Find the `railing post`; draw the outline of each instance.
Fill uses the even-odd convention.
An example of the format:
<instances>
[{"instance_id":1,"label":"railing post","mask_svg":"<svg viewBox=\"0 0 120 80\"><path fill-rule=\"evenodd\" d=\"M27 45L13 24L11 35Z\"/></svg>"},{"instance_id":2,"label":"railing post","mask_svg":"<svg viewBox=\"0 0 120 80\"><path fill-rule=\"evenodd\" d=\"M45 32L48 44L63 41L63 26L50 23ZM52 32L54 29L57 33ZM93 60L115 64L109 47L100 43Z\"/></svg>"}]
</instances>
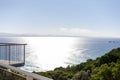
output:
<instances>
[{"instance_id":1,"label":"railing post","mask_svg":"<svg viewBox=\"0 0 120 80\"><path fill-rule=\"evenodd\" d=\"M11 53L10 46L9 44L9 64L10 66L10 58L11 54L10 53Z\"/></svg>"},{"instance_id":2,"label":"railing post","mask_svg":"<svg viewBox=\"0 0 120 80\"><path fill-rule=\"evenodd\" d=\"M26 80L33 80L33 77L27 75L26 78Z\"/></svg>"},{"instance_id":3,"label":"railing post","mask_svg":"<svg viewBox=\"0 0 120 80\"><path fill-rule=\"evenodd\" d=\"M25 63L25 44L24 46L24 65Z\"/></svg>"}]
</instances>

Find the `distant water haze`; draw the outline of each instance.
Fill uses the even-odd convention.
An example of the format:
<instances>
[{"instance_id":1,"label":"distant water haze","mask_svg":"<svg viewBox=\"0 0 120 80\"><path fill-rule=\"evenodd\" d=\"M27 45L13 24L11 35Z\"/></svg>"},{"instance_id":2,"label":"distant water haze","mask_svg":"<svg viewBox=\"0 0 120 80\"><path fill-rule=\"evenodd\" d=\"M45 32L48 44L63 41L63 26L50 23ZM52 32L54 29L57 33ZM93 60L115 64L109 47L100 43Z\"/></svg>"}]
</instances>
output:
<instances>
[{"instance_id":1,"label":"distant water haze","mask_svg":"<svg viewBox=\"0 0 120 80\"><path fill-rule=\"evenodd\" d=\"M7 38L3 37L5 38L0 38L0 42L8 42L27 43L26 50L26 63L24 67L21 67L21 69L28 71L42 71L51 70L57 67L63 66L64 67L68 66L69 65L73 65L78 64L87 60L88 59L95 59L95 58L100 56L106 53L112 49L115 48L120 47L120 39L118 38L94 38L76 37L5 37Z\"/></svg>"}]
</instances>

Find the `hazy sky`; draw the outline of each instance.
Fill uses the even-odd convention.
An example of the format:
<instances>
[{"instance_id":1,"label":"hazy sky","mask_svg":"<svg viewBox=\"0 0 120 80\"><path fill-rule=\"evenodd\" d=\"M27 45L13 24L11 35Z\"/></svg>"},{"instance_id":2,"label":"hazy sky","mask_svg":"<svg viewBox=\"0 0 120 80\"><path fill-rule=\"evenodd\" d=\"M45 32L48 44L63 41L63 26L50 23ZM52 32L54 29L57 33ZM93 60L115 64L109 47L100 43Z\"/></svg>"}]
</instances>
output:
<instances>
[{"instance_id":1,"label":"hazy sky","mask_svg":"<svg viewBox=\"0 0 120 80\"><path fill-rule=\"evenodd\" d=\"M120 37L120 0L0 0L0 32L15 33L20 33L43 34L70 35L74 35L93 36L103 36Z\"/></svg>"}]
</instances>

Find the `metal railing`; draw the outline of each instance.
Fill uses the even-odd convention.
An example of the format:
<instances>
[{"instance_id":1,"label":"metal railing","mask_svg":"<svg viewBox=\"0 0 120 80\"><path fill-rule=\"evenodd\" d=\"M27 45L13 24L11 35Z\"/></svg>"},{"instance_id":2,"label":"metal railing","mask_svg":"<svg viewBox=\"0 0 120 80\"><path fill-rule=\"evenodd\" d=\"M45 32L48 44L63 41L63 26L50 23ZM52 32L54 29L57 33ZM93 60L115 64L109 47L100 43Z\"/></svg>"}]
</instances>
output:
<instances>
[{"instance_id":1,"label":"metal railing","mask_svg":"<svg viewBox=\"0 0 120 80\"><path fill-rule=\"evenodd\" d=\"M23 66L25 63L25 46L26 44L11 43L0 43L0 61L1 63L5 63L13 66Z\"/></svg>"}]
</instances>

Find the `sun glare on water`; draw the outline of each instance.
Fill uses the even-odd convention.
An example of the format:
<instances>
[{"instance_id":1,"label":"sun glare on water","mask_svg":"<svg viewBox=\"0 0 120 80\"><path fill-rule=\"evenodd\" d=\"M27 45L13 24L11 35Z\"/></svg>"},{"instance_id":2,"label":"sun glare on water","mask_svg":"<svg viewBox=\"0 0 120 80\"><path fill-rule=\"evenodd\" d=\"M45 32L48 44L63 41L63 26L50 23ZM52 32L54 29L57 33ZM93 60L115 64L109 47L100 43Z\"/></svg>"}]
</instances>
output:
<instances>
[{"instance_id":1,"label":"sun glare on water","mask_svg":"<svg viewBox=\"0 0 120 80\"><path fill-rule=\"evenodd\" d=\"M68 66L65 63L65 62L69 56L71 51L73 50L75 42L76 39L71 37L26 37L28 38L24 38L24 39L27 43L29 47L29 52L27 57L26 55L26 60L31 63L32 63L32 66L37 65L37 67L39 67L43 70L50 70L55 68L56 67L65 66L63 67Z\"/></svg>"}]
</instances>

